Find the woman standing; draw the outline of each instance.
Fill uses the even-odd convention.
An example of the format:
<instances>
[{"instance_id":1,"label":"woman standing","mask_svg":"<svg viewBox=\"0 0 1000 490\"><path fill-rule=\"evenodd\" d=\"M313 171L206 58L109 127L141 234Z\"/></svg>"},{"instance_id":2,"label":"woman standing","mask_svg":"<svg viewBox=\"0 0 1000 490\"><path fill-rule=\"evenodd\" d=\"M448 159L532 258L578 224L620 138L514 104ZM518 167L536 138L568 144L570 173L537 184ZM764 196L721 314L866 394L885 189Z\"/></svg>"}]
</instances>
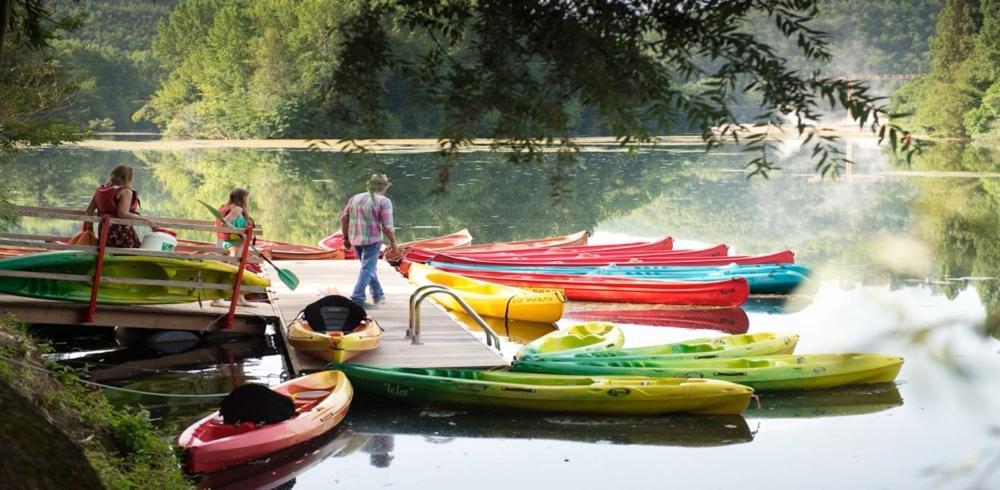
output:
<instances>
[{"instance_id":1,"label":"woman standing","mask_svg":"<svg viewBox=\"0 0 1000 490\"><path fill-rule=\"evenodd\" d=\"M113 218L139 220L149 222L150 220L137 214L140 204L137 192L132 188L133 180L133 168L126 165L119 165L113 168L106 183L96 188L86 210L86 214L100 216L109 215ZM121 248L137 248L142 244L133 225L124 224L110 224L108 231L107 246Z\"/></svg>"},{"instance_id":2,"label":"woman standing","mask_svg":"<svg viewBox=\"0 0 1000 490\"><path fill-rule=\"evenodd\" d=\"M225 223L216 219L217 226L229 226L242 229L253 225L253 220L248 213L249 193L245 188L235 188L230 191L228 201L219 210L219 214L223 215ZM242 254L244 237L243 235L220 232L217 233L219 247L228 249L231 257L239 258ZM249 302L241 295L238 305L252 307L256 306ZM260 268L254 264L249 264L245 267L252 272L260 272ZM226 306L223 300L216 299L210 304L222 307Z\"/></svg>"}]
</instances>

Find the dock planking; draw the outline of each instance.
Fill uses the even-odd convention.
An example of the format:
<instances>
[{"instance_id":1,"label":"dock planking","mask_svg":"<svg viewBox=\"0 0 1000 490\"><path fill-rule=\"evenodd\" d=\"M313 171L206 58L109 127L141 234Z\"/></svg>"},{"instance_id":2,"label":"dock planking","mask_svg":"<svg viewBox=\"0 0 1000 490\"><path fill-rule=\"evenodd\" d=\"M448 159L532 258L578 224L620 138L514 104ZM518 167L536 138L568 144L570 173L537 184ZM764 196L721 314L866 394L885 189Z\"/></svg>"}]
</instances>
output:
<instances>
[{"instance_id":1,"label":"dock planking","mask_svg":"<svg viewBox=\"0 0 1000 490\"><path fill-rule=\"evenodd\" d=\"M405 337L409 319L409 298L415 288L385 261L379 261L378 275L388 301L367 312L385 329L379 348L358 355L349 361L361 364L403 367L454 367L489 368L507 365L499 353L487 346L483 342L431 300L424 301L421 306L421 345L413 345L410 339ZM279 328L294 375L325 369L324 362L297 351L287 343L287 326L305 306L319 299L322 290L332 287L350 297L361 263L356 260L321 260L316 261L281 261L278 266L292 270L300 279L302 284L293 292L278 281L272 280L272 304L279 321Z\"/></svg>"}]
</instances>

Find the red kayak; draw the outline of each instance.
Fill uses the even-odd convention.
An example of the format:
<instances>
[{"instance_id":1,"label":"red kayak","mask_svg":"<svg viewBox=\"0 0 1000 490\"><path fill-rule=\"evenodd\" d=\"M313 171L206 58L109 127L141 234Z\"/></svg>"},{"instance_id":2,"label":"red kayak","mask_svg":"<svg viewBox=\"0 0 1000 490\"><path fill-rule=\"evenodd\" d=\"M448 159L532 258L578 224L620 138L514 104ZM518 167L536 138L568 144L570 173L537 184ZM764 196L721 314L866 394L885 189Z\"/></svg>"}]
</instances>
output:
<instances>
[{"instance_id":1,"label":"red kayak","mask_svg":"<svg viewBox=\"0 0 1000 490\"><path fill-rule=\"evenodd\" d=\"M569 246L581 246L587 243L588 235L586 231L582 231L570 235L550 237L539 239L516 241L464 246L448 250L450 252L464 253L475 252L496 252L509 250L540 249ZM415 257L421 257L425 255L414 250L410 250L407 254L404 255L404 259L413 262L421 262L426 260L410 260L408 256L413 253Z\"/></svg>"},{"instance_id":2,"label":"red kayak","mask_svg":"<svg viewBox=\"0 0 1000 490\"><path fill-rule=\"evenodd\" d=\"M659 265L682 266L723 266L731 264L773 264L794 263L794 254L790 249L772 254L749 256L721 256L715 257L683 256L671 256L671 252L625 255L617 255L592 257L582 254L571 257L550 258L542 257L510 258L497 257L477 258L447 253L438 253L431 258L435 263L444 263L495 266L606 266L611 264L624 265Z\"/></svg>"},{"instance_id":3,"label":"red kayak","mask_svg":"<svg viewBox=\"0 0 1000 490\"><path fill-rule=\"evenodd\" d=\"M419 247L423 249L435 251L449 250L468 245L472 241L472 237L467 229L463 229L455 233L448 235L416 240L399 244L399 248L403 252ZM343 250L343 234L338 230L334 234L330 235L319 242L319 246L331 250ZM352 248L351 250L344 250L346 259L355 259L357 258Z\"/></svg>"},{"instance_id":4,"label":"red kayak","mask_svg":"<svg viewBox=\"0 0 1000 490\"><path fill-rule=\"evenodd\" d=\"M749 318L742 308L731 308L631 309L610 309L567 311L563 317L576 320L599 321L654 326L659 326L690 329L709 329L734 334L742 334L747 332L749 327Z\"/></svg>"},{"instance_id":5,"label":"red kayak","mask_svg":"<svg viewBox=\"0 0 1000 490\"><path fill-rule=\"evenodd\" d=\"M289 420L258 426L250 422L238 424L225 424L217 411L187 428L178 438L178 445L187 450L186 469L190 473L212 472L245 461L259 458L270 453L290 447L314 438L334 428L346 415L353 396L353 388L344 374L339 371L324 371L290 380L272 389L293 399L297 414Z\"/></svg>"},{"instance_id":6,"label":"red kayak","mask_svg":"<svg viewBox=\"0 0 1000 490\"><path fill-rule=\"evenodd\" d=\"M541 274L515 274L497 271L475 271L452 269L437 266L442 270L485 281L527 288L562 289L567 299L574 301L582 301L712 306L738 306L744 303L749 295L749 285L745 278L736 278L714 282L683 282L636 280L618 277Z\"/></svg>"},{"instance_id":7,"label":"red kayak","mask_svg":"<svg viewBox=\"0 0 1000 490\"><path fill-rule=\"evenodd\" d=\"M473 250L469 251L464 248L448 250L449 254L475 258L494 257L548 257L586 253L593 254L600 254L609 253L622 254L646 252L664 252L673 251L673 243L672 238L668 237L654 242L637 242L621 244L571 246L525 248L497 251L495 250ZM431 259L438 252L419 249L415 249L406 254L406 260L413 262L424 262Z\"/></svg>"}]
</instances>

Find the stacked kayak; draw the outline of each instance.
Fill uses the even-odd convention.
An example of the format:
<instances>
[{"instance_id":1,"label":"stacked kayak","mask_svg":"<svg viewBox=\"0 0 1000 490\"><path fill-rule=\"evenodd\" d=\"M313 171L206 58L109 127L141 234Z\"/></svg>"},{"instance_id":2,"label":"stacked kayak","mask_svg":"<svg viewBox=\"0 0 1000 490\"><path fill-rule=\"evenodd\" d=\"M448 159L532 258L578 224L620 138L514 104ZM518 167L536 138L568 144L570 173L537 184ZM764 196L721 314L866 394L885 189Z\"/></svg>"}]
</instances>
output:
<instances>
[{"instance_id":1,"label":"stacked kayak","mask_svg":"<svg viewBox=\"0 0 1000 490\"><path fill-rule=\"evenodd\" d=\"M413 248L419 247L428 250L446 250L467 245L472 242L472 237L466 228L455 233L443 236L427 238L399 244L399 248L404 252ZM339 250L344 252L347 259L356 259L357 257L353 249L348 250L344 250L342 231L339 230L318 242L319 247L326 250Z\"/></svg>"},{"instance_id":2,"label":"stacked kayak","mask_svg":"<svg viewBox=\"0 0 1000 490\"><path fill-rule=\"evenodd\" d=\"M178 445L186 450L186 470L193 473L212 472L245 461L252 460L312 439L332 429L346 416L349 405L353 397L353 388L345 375L338 371L325 371L284 382L272 390L291 399L295 403L296 412L292 419L258 426L251 422L227 425L218 411L211 414L187 428L178 438Z\"/></svg>"},{"instance_id":3,"label":"stacked kayak","mask_svg":"<svg viewBox=\"0 0 1000 490\"><path fill-rule=\"evenodd\" d=\"M545 412L597 414L657 414L675 412L706 414L739 414L746 408L753 392L750 388L725 381L702 379L661 378L606 376L564 376L464 369L433 369L377 367L352 364L331 364L329 368L342 370L348 375L353 386L360 392L379 397L402 400L412 403L426 403L510 410Z\"/></svg>"},{"instance_id":4,"label":"stacked kayak","mask_svg":"<svg viewBox=\"0 0 1000 490\"><path fill-rule=\"evenodd\" d=\"M456 253L444 252L433 255L432 260L439 263L485 265L524 266L605 266L613 264L622 265L719 266L734 264L777 264L794 263L794 254L790 249L770 254L742 256L711 256L707 257L683 255L677 256L677 251L624 254L575 254L550 258L534 256L520 257L478 257Z\"/></svg>"},{"instance_id":5,"label":"stacked kayak","mask_svg":"<svg viewBox=\"0 0 1000 490\"><path fill-rule=\"evenodd\" d=\"M892 382L897 375L904 360L900 357L872 354L851 353L844 354L771 355L730 359L692 359L678 360L595 358L574 360L570 362L550 362L527 359L514 363L512 370L518 372L573 375L606 376L634 376L700 378L726 380L748 386L760 391L821 389L853 384L868 384Z\"/></svg>"},{"instance_id":6,"label":"stacked kayak","mask_svg":"<svg viewBox=\"0 0 1000 490\"><path fill-rule=\"evenodd\" d=\"M289 343L298 350L303 351L309 355L327 362L345 362L363 352L374 349L379 346L383 330L374 320L369 318L351 332L345 333L340 331L320 332L313 330L304 319L298 318L289 325L287 334Z\"/></svg>"},{"instance_id":7,"label":"stacked kayak","mask_svg":"<svg viewBox=\"0 0 1000 490\"><path fill-rule=\"evenodd\" d=\"M453 289L478 315L546 323L553 323L561 319L565 299L560 291L536 292L475 279L442 271L420 264L413 264L409 271L409 279L412 284L419 286L437 284ZM453 297L443 294L434 294L432 298L447 309L455 311L465 311Z\"/></svg>"},{"instance_id":8,"label":"stacked kayak","mask_svg":"<svg viewBox=\"0 0 1000 490\"><path fill-rule=\"evenodd\" d=\"M586 230L569 235L550 237L539 239L493 243L474 245L468 245L446 249L458 253L467 254L477 252L496 252L508 250L513 251L522 251L526 249L544 249L568 246L581 246L586 245L588 236ZM436 253L431 247L417 245L409 250L404 255L404 259L411 262L424 262Z\"/></svg>"},{"instance_id":9,"label":"stacked kayak","mask_svg":"<svg viewBox=\"0 0 1000 490\"><path fill-rule=\"evenodd\" d=\"M662 252L673 251L673 240L669 237L660 240L652 242L637 242L607 245L534 246L522 248L478 249L474 247L462 247L448 250L449 254L471 257L548 257L569 256L581 254L616 254ZM425 262L433 258L439 251L419 247L409 250L404 258L411 262ZM714 247L714 251L723 255L729 250L722 244L722 248Z\"/></svg>"},{"instance_id":10,"label":"stacked kayak","mask_svg":"<svg viewBox=\"0 0 1000 490\"><path fill-rule=\"evenodd\" d=\"M534 361L543 362L570 362L613 359L617 361L632 360L669 361L711 359L724 359L754 356L790 354L794 352L798 339L798 335L783 335L766 332L696 339L680 342L642 347L620 348L620 344L600 350L592 349L588 351L560 350L553 349L549 352L529 352L532 357L522 356L520 362Z\"/></svg>"},{"instance_id":11,"label":"stacked kayak","mask_svg":"<svg viewBox=\"0 0 1000 490\"><path fill-rule=\"evenodd\" d=\"M627 309L615 308L576 310L571 310L564 313L564 317L576 320L604 320L619 323L638 324L650 326L661 326L691 329L704 329L715 330L731 334L742 334L747 332L749 328L749 319L745 311L739 307L712 308L692 307L670 308L631 308Z\"/></svg>"},{"instance_id":12,"label":"stacked kayak","mask_svg":"<svg viewBox=\"0 0 1000 490\"><path fill-rule=\"evenodd\" d=\"M649 280L696 281L716 281L736 277L745 278L748 282L751 294L788 294L805 284L811 272L808 267L796 264L732 264L720 266L677 266L619 265L615 264L604 266L537 266L460 264L430 261L429 265L448 269L454 272L465 271L493 271L514 272L524 274L591 275Z\"/></svg>"},{"instance_id":13,"label":"stacked kayak","mask_svg":"<svg viewBox=\"0 0 1000 490\"><path fill-rule=\"evenodd\" d=\"M321 260L344 259L343 251L332 250L315 246L286 242L261 239L257 238L255 244L258 249L269 253L272 260ZM216 245L211 243L179 239L176 248L178 252L199 252L201 247L210 247Z\"/></svg>"},{"instance_id":14,"label":"stacked kayak","mask_svg":"<svg viewBox=\"0 0 1000 490\"><path fill-rule=\"evenodd\" d=\"M201 282L233 285L238 270L235 266L218 261L123 255L109 255L104 258L102 277L112 279L130 279ZM211 289L191 286L172 286L102 282L98 290L97 303L104 304L135 305L142 304L169 304L228 298L232 296L232 290ZM92 252L58 251L0 259L0 270L90 276L94 274L97 254ZM90 300L91 286L86 282L30 277L0 277L0 293L45 299L86 303ZM265 287L271 283L266 279L245 270L241 285Z\"/></svg>"},{"instance_id":15,"label":"stacked kayak","mask_svg":"<svg viewBox=\"0 0 1000 490\"><path fill-rule=\"evenodd\" d=\"M743 304L748 298L750 291L747 280L739 277L712 282L691 282L648 280L602 276L510 273L499 271L453 269L447 267L440 270L460 274L467 278L519 287L562 289L567 299L576 301L616 302L734 307ZM414 263L411 268L421 266Z\"/></svg>"},{"instance_id":16,"label":"stacked kayak","mask_svg":"<svg viewBox=\"0 0 1000 490\"><path fill-rule=\"evenodd\" d=\"M607 322L592 322L574 325L566 329L551 332L525 345L515 357L519 358L552 355L559 355L570 356L577 354L620 348L624 342L624 333L616 326Z\"/></svg>"}]
</instances>

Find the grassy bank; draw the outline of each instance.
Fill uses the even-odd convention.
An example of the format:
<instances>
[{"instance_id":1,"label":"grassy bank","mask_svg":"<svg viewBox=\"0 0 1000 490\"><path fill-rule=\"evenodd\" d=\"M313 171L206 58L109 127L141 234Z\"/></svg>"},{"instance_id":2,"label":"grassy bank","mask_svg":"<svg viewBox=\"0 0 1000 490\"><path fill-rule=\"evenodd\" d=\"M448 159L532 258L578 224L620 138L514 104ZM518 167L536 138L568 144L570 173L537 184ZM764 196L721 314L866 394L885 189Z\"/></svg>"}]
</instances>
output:
<instances>
[{"instance_id":1,"label":"grassy bank","mask_svg":"<svg viewBox=\"0 0 1000 490\"><path fill-rule=\"evenodd\" d=\"M78 382L77 372L42 359L47 347L33 340L24 327L9 319L0 319L0 379L13 390L12 396L19 395L30 403L24 406L32 407L79 448L105 487L113 489L150 488L188 488L191 484L186 481L170 444L153 429L146 412L113 407L99 390L87 387ZM34 461L27 457L15 478L23 478L28 487L45 488L45 484L34 479L41 478L65 461ZM13 440L14 447L39 448L61 438L41 436L38 431L21 431L35 436L20 435L23 440ZM74 458L73 451L67 451L63 458ZM25 365L44 366L48 372ZM8 389L0 384L0 390Z\"/></svg>"}]
</instances>

